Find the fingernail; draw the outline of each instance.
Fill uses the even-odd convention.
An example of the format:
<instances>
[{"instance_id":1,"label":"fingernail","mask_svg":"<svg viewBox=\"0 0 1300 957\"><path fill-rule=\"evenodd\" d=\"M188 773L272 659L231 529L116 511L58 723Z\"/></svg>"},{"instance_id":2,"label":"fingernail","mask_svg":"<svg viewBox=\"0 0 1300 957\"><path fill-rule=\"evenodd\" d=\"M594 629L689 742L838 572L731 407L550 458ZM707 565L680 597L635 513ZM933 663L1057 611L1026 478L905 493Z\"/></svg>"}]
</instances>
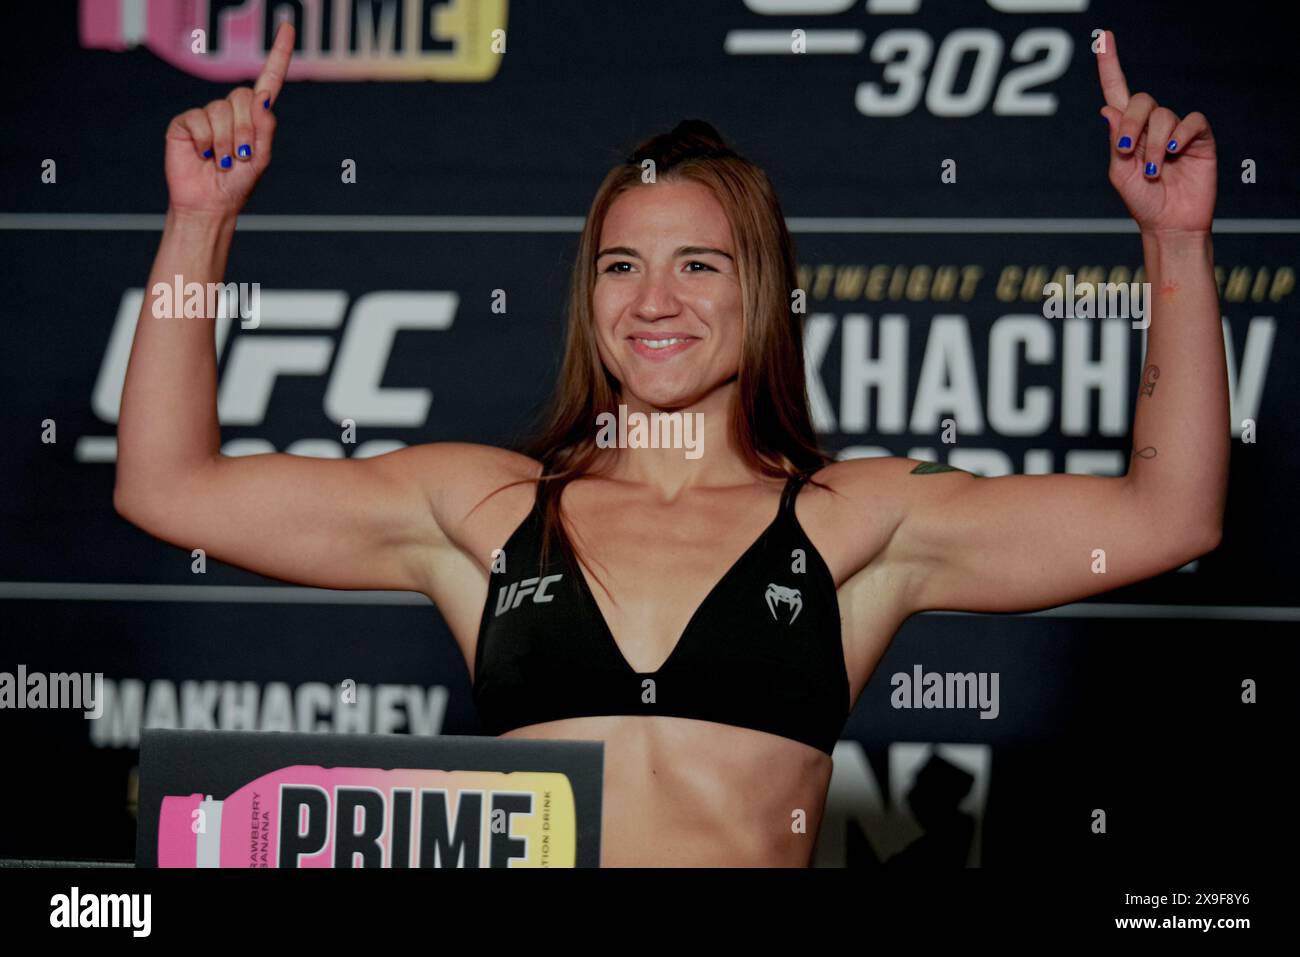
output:
<instances>
[{"instance_id":1,"label":"fingernail","mask_svg":"<svg viewBox=\"0 0 1300 957\"><path fill-rule=\"evenodd\" d=\"M1171 139L1167 145L1167 150L1172 152L1177 149L1178 144L1175 139Z\"/></svg>"},{"instance_id":2,"label":"fingernail","mask_svg":"<svg viewBox=\"0 0 1300 957\"><path fill-rule=\"evenodd\" d=\"M1132 139L1127 135L1120 138L1117 146L1121 149L1128 149L1132 144Z\"/></svg>"},{"instance_id":3,"label":"fingernail","mask_svg":"<svg viewBox=\"0 0 1300 957\"><path fill-rule=\"evenodd\" d=\"M269 109L270 103L270 99L269 97L264 100L263 105L264 109Z\"/></svg>"},{"instance_id":4,"label":"fingernail","mask_svg":"<svg viewBox=\"0 0 1300 957\"><path fill-rule=\"evenodd\" d=\"M1108 117L1107 117L1103 115L1103 120L1105 123L1108 129L1109 129L1110 125L1110 121L1109 121Z\"/></svg>"},{"instance_id":5,"label":"fingernail","mask_svg":"<svg viewBox=\"0 0 1300 957\"><path fill-rule=\"evenodd\" d=\"M1152 176L1156 175L1157 169L1157 164L1153 162L1147 162L1145 165L1145 175Z\"/></svg>"},{"instance_id":6,"label":"fingernail","mask_svg":"<svg viewBox=\"0 0 1300 957\"><path fill-rule=\"evenodd\" d=\"M227 154L222 157L220 161L220 166L224 169L229 169L232 165L232 157Z\"/></svg>"},{"instance_id":7,"label":"fingernail","mask_svg":"<svg viewBox=\"0 0 1300 957\"><path fill-rule=\"evenodd\" d=\"M245 143L238 148L237 152L240 157L244 159L251 157L252 153L251 147Z\"/></svg>"},{"instance_id":8,"label":"fingernail","mask_svg":"<svg viewBox=\"0 0 1300 957\"><path fill-rule=\"evenodd\" d=\"M210 147L203 152L202 156L209 159L213 157L213 152Z\"/></svg>"}]
</instances>

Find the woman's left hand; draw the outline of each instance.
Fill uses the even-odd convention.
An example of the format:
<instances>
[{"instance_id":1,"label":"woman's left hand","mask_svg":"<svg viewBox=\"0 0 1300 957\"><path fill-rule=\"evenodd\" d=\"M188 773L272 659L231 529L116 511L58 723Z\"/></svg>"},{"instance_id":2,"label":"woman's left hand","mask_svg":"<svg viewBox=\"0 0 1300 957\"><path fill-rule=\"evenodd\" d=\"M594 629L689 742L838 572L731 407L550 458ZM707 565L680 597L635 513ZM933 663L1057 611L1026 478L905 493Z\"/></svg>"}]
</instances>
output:
<instances>
[{"instance_id":1,"label":"woman's left hand","mask_svg":"<svg viewBox=\"0 0 1300 957\"><path fill-rule=\"evenodd\" d=\"M1180 119L1173 111L1161 106L1147 93L1131 94L1121 68L1112 32L1104 31L1097 59L1101 85L1107 105L1100 109L1110 127L1111 152L1109 178L1144 234L1210 232L1217 189L1216 148L1207 118L1195 111Z\"/></svg>"}]
</instances>

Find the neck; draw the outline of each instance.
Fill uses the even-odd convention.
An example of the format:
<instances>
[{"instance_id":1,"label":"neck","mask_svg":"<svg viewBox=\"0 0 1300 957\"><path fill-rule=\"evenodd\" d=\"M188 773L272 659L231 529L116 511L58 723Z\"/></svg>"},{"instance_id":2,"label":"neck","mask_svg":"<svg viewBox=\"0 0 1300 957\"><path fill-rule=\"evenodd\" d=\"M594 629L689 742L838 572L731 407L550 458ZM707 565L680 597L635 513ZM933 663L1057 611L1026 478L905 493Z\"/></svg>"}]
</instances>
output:
<instances>
[{"instance_id":1,"label":"neck","mask_svg":"<svg viewBox=\"0 0 1300 957\"><path fill-rule=\"evenodd\" d=\"M621 437L625 422L627 446L602 450L602 455L610 457L604 474L611 479L650 486L669 501L684 488L733 485L753 481L753 473L736 446L731 428L731 405L737 399L734 381L688 406L669 408L656 407L632 395L621 395L618 402L623 408L614 424L615 434ZM644 447L656 444L662 447Z\"/></svg>"}]
</instances>

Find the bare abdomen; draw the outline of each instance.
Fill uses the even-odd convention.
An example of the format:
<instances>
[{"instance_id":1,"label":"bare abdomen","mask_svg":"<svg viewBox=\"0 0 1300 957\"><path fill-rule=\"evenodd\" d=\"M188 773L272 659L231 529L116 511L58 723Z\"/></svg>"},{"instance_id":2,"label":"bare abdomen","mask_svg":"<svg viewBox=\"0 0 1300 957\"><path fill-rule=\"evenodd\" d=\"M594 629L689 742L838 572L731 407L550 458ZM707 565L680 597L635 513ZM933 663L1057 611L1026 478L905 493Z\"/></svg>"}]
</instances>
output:
<instances>
[{"instance_id":1,"label":"bare abdomen","mask_svg":"<svg viewBox=\"0 0 1300 957\"><path fill-rule=\"evenodd\" d=\"M808 866L833 766L829 755L799 742L754 730L698 720L656 716L611 716L567 719L515 729L502 737L573 740L602 740L605 744L605 772L602 813L602 867L645 867Z\"/></svg>"}]
</instances>

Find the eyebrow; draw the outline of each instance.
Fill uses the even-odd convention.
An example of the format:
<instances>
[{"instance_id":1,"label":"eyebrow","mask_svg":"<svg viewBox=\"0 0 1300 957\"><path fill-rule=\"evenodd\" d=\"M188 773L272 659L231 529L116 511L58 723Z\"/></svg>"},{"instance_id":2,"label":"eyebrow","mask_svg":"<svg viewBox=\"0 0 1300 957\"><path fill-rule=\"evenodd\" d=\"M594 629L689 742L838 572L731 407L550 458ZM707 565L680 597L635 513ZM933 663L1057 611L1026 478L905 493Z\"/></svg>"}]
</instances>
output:
<instances>
[{"instance_id":1,"label":"eyebrow","mask_svg":"<svg viewBox=\"0 0 1300 957\"><path fill-rule=\"evenodd\" d=\"M679 257L685 255L718 255L734 261L733 257L724 251L716 248L704 246L680 246L675 251L674 256ZM597 253L596 260L608 255L623 255L641 258L639 253L634 248L623 246L609 247Z\"/></svg>"}]
</instances>

